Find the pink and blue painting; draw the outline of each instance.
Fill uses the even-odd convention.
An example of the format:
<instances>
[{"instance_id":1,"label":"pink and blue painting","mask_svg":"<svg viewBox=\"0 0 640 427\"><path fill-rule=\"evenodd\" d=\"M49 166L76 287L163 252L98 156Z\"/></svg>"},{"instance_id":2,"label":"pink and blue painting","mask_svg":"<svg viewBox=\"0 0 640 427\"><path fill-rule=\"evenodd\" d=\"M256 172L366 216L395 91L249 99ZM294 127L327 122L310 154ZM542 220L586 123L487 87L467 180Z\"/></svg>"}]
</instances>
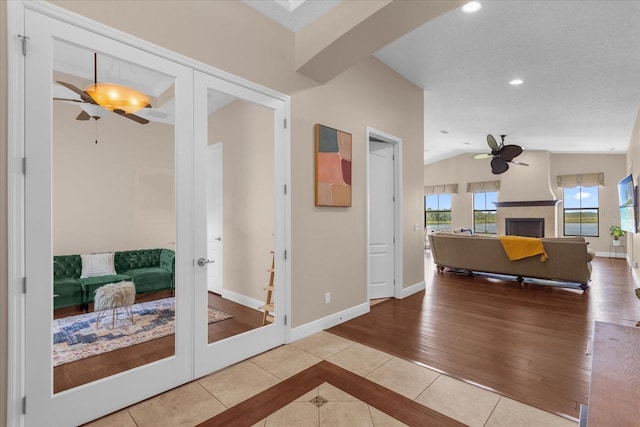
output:
<instances>
[{"instance_id":1,"label":"pink and blue painting","mask_svg":"<svg viewBox=\"0 0 640 427\"><path fill-rule=\"evenodd\" d=\"M315 128L316 151L315 164L316 171L315 178L315 206L346 207L351 207L351 183L352 161L352 135L348 133L322 125L316 123Z\"/></svg>"}]
</instances>

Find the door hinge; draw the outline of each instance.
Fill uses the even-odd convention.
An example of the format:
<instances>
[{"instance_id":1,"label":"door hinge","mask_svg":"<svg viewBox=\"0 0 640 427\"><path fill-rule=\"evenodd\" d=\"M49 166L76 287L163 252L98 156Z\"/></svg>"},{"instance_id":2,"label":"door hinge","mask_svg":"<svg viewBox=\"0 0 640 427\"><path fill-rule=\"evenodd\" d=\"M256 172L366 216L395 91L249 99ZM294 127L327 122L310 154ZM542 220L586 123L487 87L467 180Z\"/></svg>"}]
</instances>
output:
<instances>
[{"instance_id":1,"label":"door hinge","mask_svg":"<svg viewBox=\"0 0 640 427\"><path fill-rule=\"evenodd\" d=\"M29 38L28 36L20 35L18 35L18 37L21 41L22 45L22 50L23 56L26 56L27 52L27 41Z\"/></svg>"},{"instance_id":2,"label":"door hinge","mask_svg":"<svg viewBox=\"0 0 640 427\"><path fill-rule=\"evenodd\" d=\"M285 183L284 188L284 193L286 196L287 192L287 186Z\"/></svg>"},{"instance_id":3,"label":"door hinge","mask_svg":"<svg viewBox=\"0 0 640 427\"><path fill-rule=\"evenodd\" d=\"M22 293L25 294L26 294L27 290L27 281L26 277L23 277L22 282Z\"/></svg>"},{"instance_id":4,"label":"door hinge","mask_svg":"<svg viewBox=\"0 0 640 427\"><path fill-rule=\"evenodd\" d=\"M22 414L25 414L26 416L26 397L25 395L22 399Z\"/></svg>"},{"instance_id":5,"label":"door hinge","mask_svg":"<svg viewBox=\"0 0 640 427\"><path fill-rule=\"evenodd\" d=\"M393 238L393 244L397 243L396 242L396 240L394 236Z\"/></svg>"},{"instance_id":6,"label":"door hinge","mask_svg":"<svg viewBox=\"0 0 640 427\"><path fill-rule=\"evenodd\" d=\"M284 259L287 260L287 250L284 250Z\"/></svg>"},{"instance_id":7,"label":"door hinge","mask_svg":"<svg viewBox=\"0 0 640 427\"><path fill-rule=\"evenodd\" d=\"M26 157L23 157L22 160L22 174L25 175L26 175L27 163Z\"/></svg>"},{"instance_id":8,"label":"door hinge","mask_svg":"<svg viewBox=\"0 0 640 427\"><path fill-rule=\"evenodd\" d=\"M286 130L287 126L287 120L285 117L284 122L284 127Z\"/></svg>"},{"instance_id":9,"label":"door hinge","mask_svg":"<svg viewBox=\"0 0 640 427\"><path fill-rule=\"evenodd\" d=\"M285 315L284 318L284 324L287 325L287 315Z\"/></svg>"}]
</instances>

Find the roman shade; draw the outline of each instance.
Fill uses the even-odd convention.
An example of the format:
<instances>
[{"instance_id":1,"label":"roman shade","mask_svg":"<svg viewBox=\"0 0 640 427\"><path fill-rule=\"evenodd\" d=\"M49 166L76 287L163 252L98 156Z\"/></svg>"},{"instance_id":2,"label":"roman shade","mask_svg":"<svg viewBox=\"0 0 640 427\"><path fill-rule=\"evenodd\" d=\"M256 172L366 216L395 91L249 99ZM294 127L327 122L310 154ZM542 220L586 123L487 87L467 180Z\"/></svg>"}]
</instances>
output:
<instances>
[{"instance_id":1,"label":"roman shade","mask_svg":"<svg viewBox=\"0 0 640 427\"><path fill-rule=\"evenodd\" d=\"M500 190L500 183L499 179L494 181L489 181L477 182L467 183L467 192L475 193L482 192L494 192Z\"/></svg>"},{"instance_id":2,"label":"roman shade","mask_svg":"<svg viewBox=\"0 0 640 427\"><path fill-rule=\"evenodd\" d=\"M424 195L441 194L453 194L458 193L458 184L445 184L441 185L425 186L424 189Z\"/></svg>"},{"instance_id":3,"label":"roman shade","mask_svg":"<svg viewBox=\"0 0 640 427\"><path fill-rule=\"evenodd\" d=\"M604 187L604 173L600 172L601 173L574 174L576 175L557 175L557 186L561 188L570 188L579 186L588 187L599 185Z\"/></svg>"}]
</instances>

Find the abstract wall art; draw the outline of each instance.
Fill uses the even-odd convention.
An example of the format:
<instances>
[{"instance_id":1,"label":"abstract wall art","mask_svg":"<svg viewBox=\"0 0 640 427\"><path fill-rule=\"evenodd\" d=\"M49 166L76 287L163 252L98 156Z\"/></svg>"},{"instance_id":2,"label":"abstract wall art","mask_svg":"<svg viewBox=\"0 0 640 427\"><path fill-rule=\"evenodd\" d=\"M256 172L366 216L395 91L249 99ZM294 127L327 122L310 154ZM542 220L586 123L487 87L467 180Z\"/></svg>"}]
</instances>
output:
<instances>
[{"instance_id":1,"label":"abstract wall art","mask_svg":"<svg viewBox=\"0 0 640 427\"><path fill-rule=\"evenodd\" d=\"M316 145L315 160L315 206L351 207L352 146L352 135L323 125L315 124L315 141Z\"/></svg>"}]
</instances>

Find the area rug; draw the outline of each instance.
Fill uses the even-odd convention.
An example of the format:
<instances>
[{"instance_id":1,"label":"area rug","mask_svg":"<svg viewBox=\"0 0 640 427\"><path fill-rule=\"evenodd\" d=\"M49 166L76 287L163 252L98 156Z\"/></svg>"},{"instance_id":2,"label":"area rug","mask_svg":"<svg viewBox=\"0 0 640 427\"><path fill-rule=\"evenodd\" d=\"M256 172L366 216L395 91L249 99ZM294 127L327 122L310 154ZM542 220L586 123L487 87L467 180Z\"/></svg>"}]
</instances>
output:
<instances>
[{"instance_id":1,"label":"area rug","mask_svg":"<svg viewBox=\"0 0 640 427\"><path fill-rule=\"evenodd\" d=\"M94 312L53 320L53 367L100 354L166 336L174 333L175 313L175 298L164 299L134 304L132 308L134 323L133 325L124 309L118 310L118 314L113 327L111 313L107 313L96 328L97 313ZM208 306L208 323L218 322L234 317L229 314Z\"/></svg>"}]
</instances>

